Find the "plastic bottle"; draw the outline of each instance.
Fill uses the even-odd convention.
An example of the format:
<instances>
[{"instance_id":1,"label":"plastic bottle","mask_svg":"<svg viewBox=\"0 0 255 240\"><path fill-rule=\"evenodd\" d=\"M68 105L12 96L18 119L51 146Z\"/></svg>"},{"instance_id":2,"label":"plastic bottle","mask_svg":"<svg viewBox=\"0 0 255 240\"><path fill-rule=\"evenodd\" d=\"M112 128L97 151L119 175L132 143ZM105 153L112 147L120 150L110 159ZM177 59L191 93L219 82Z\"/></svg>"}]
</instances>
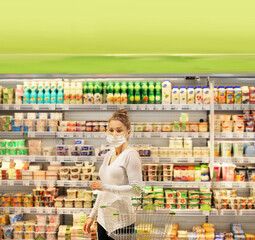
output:
<instances>
[{"instance_id":1,"label":"plastic bottle","mask_svg":"<svg viewBox=\"0 0 255 240\"><path fill-rule=\"evenodd\" d=\"M70 85L70 104L76 104L76 82L72 81Z\"/></svg>"},{"instance_id":2,"label":"plastic bottle","mask_svg":"<svg viewBox=\"0 0 255 240\"><path fill-rule=\"evenodd\" d=\"M114 85L114 104L120 104L121 102L120 86L120 82L118 81L116 81Z\"/></svg>"},{"instance_id":3,"label":"plastic bottle","mask_svg":"<svg viewBox=\"0 0 255 240\"><path fill-rule=\"evenodd\" d=\"M49 82L45 82L44 87L44 104L49 104L51 100L50 85L50 83Z\"/></svg>"},{"instance_id":4,"label":"plastic bottle","mask_svg":"<svg viewBox=\"0 0 255 240\"><path fill-rule=\"evenodd\" d=\"M195 102L195 96L194 87L193 86L189 86L188 89L188 104L194 104Z\"/></svg>"},{"instance_id":5,"label":"plastic bottle","mask_svg":"<svg viewBox=\"0 0 255 240\"><path fill-rule=\"evenodd\" d=\"M23 93L24 91L23 96L23 104L29 104L30 98L30 83L28 82L24 82L23 89Z\"/></svg>"},{"instance_id":6,"label":"plastic bottle","mask_svg":"<svg viewBox=\"0 0 255 240\"><path fill-rule=\"evenodd\" d=\"M68 80L65 80L64 83L64 104L69 104L70 102L70 84Z\"/></svg>"},{"instance_id":7,"label":"plastic bottle","mask_svg":"<svg viewBox=\"0 0 255 240\"><path fill-rule=\"evenodd\" d=\"M15 90L15 104L22 104L23 100L22 101L23 93L23 86L21 85L17 85L16 89ZM1 92L0 94L0 99L1 97Z\"/></svg>"},{"instance_id":8,"label":"plastic bottle","mask_svg":"<svg viewBox=\"0 0 255 240\"><path fill-rule=\"evenodd\" d=\"M59 104L63 104L64 100L63 87L63 83L61 80L59 83L58 81L57 94L57 103Z\"/></svg>"},{"instance_id":9,"label":"plastic bottle","mask_svg":"<svg viewBox=\"0 0 255 240\"><path fill-rule=\"evenodd\" d=\"M214 88L214 104L218 104L218 89L215 85Z\"/></svg>"},{"instance_id":10,"label":"plastic bottle","mask_svg":"<svg viewBox=\"0 0 255 240\"><path fill-rule=\"evenodd\" d=\"M102 104L103 97L102 94L102 87L101 83L97 81L96 83L95 81L94 90L94 104Z\"/></svg>"},{"instance_id":11,"label":"plastic bottle","mask_svg":"<svg viewBox=\"0 0 255 240\"><path fill-rule=\"evenodd\" d=\"M175 85L172 89L172 104L180 104L180 97L179 88L176 86Z\"/></svg>"},{"instance_id":12,"label":"plastic bottle","mask_svg":"<svg viewBox=\"0 0 255 240\"><path fill-rule=\"evenodd\" d=\"M232 86L228 86L226 89L226 104L234 104L234 91Z\"/></svg>"},{"instance_id":13,"label":"plastic bottle","mask_svg":"<svg viewBox=\"0 0 255 240\"><path fill-rule=\"evenodd\" d=\"M241 87L242 95L242 104L249 104L249 90L248 86L243 86Z\"/></svg>"},{"instance_id":14,"label":"plastic bottle","mask_svg":"<svg viewBox=\"0 0 255 240\"><path fill-rule=\"evenodd\" d=\"M129 81L128 84L128 104L133 104L134 102L134 83L131 81Z\"/></svg>"},{"instance_id":15,"label":"plastic bottle","mask_svg":"<svg viewBox=\"0 0 255 240\"><path fill-rule=\"evenodd\" d=\"M91 80L89 83L88 81L88 104L93 104L94 102L94 94L93 91L94 93L94 88L93 83Z\"/></svg>"},{"instance_id":16,"label":"plastic bottle","mask_svg":"<svg viewBox=\"0 0 255 240\"><path fill-rule=\"evenodd\" d=\"M135 92L135 104L140 104L141 100L140 102L141 98L141 94L140 93L141 89L140 82L138 81L135 82L135 88L134 86Z\"/></svg>"},{"instance_id":17,"label":"plastic bottle","mask_svg":"<svg viewBox=\"0 0 255 240\"><path fill-rule=\"evenodd\" d=\"M250 104L255 104L255 87L250 87L249 90L249 94Z\"/></svg>"},{"instance_id":18,"label":"plastic bottle","mask_svg":"<svg viewBox=\"0 0 255 240\"><path fill-rule=\"evenodd\" d=\"M121 104L127 104L128 95L127 94L127 83L128 82L125 81L121 82Z\"/></svg>"},{"instance_id":19,"label":"plastic bottle","mask_svg":"<svg viewBox=\"0 0 255 240\"><path fill-rule=\"evenodd\" d=\"M44 102L44 83L43 82L39 82L38 87L38 96L37 94L38 102L37 100L38 104L43 104Z\"/></svg>"},{"instance_id":20,"label":"plastic bottle","mask_svg":"<svg viewBox=\"0 0 255 240\"><path fill-rule=\"evenodd\" d=\"M57 87L57 83L55 82L51 82L51 99L50 97L51 101L50 99L51 104L56 104L57 100L57 91L56 93Z\"/></svg>"},{"instance_id":21,"label":"plastic bottle","mask_svg":"<svg viewBox=\"0 0 255 240\"><path fill-rule=\"evenodd\" d=\"M203 103L206 104L210 104L210 99L211 95L210 97L210 91L209 87L203 87Z\"/></svg>"},{"instance_id":22,"label":"plastic bottle","mask_svg":"<svg viewBox=\"0 0 255 240\"><path fill-rule=\"evenodd\" d=\"M149 88L148 86L149 90L149 104L155 104L155 92L154 94L155 89L154 82L152 81L149 82Z\"/></svg>"},{"instance_id":23,"label":"plastic bottle","mask_svg":"<svg viewBox=\"0 0 255 240\"><path fill-rule=\"evenodd\" d=\"M241 86L238 86L234 87L234 103L237 104L242 104L242 91L240 87Z\"/></svg>"},{"instance_id":24,"label":"plastic bottle","mask_svg":"<svg viewBox=\"0 0 255 240\"><path fill-rule=\"evenodd\" d=\"M75 97L75 103L78 104L82 104L83 92L83 87L82 82L76 82Z\"/></svg>"},{"instance_id":25,"label":"plastic bottle","mask_svg":"<svg viewBox=\"0 0 255 240\"><path fill-rule=\"evenodd\" d=\"M159 81L157 81L155 87L155 96L156 104L161 104L162 103L161 99L162 95L161 86L161 82Z\"/></svg>"},{"instance_id":26,"label":"plastic bottle","mask_svg":"<svg viewBox=\"0 0 255 240\"><path fill-rule=\"evenodd\" d=\"M148 86L147 81L143 81L141 86L142 90L142 98L141 100L143 104L148 104L149 101L148 96Z\"/></svg>"},{"instance_id":27,"label":"plastic bottle","mask_svg":"<svg viewBox=\"0 0 255 240\"><path fill-rule=\"evenodd\" d=\"M218 89L218 103L221 104L225 104L226 102L226 98L225 87L223 86L219 86Z\"/></svg>"},{"instance_id":28,"label":"plastic bottle","mask_svg":"<svg viewBox=\"0 0 255 240\"><path fill-rule=\"evenodd\" d=\"M102 92L103 96L103 104L107 104L107 84L105 81L103 84L103 94Z\"/></svg>"},{"instance_id":29,"label":"plastic bottle","mask_svg":"<svg viewBox=\"0 0 255 240\"><path fill-rule=\"evenodd\" d=\"M195 103L198 104L202 104L203 103L202 88L203 87L199 86L195 88Z\"/></svg>"},{"instance_id":30,"label":"plastic bottle","mask_svg":"<svg viewBox=\"0 0 255 240\"><path fill-rule=\"evenodd\" d=\"M162 104L171 104L171 84L169 80L164 80L162 84Z\"/></svg>"},{"instance_id":31,"label":"plastic bottle","mask_svg":"<svg viewBox=\"0 0 255 240\"><path fill-rule=\"evenodd\" d=\"M187 94L186 87L185 86L181 86L180 89L180 104L184 105L187 104Z\"/></svg>"},{"instance_id":32,"label":"plastic bottle","mask_svg":"<svg viewBox=\"0 0 255 240\"><path fill-rule=\"evenodd\" d=\"M107 104L112 104L114 103L114 99L113 90L114 92L113 82L111 81L109 81L107 85Z\"/></svg>"},{"instance_id":33,"label":"plastic bottle","mask_svg":"<svg viewBox=\"0 0 255 240\"><path fill-rule=\"evenodd\" d=\"M30 103L31 104L36 104L37 102L37 86L36 82L32 82L31 87Z\"/></svg>"}]
</instances>

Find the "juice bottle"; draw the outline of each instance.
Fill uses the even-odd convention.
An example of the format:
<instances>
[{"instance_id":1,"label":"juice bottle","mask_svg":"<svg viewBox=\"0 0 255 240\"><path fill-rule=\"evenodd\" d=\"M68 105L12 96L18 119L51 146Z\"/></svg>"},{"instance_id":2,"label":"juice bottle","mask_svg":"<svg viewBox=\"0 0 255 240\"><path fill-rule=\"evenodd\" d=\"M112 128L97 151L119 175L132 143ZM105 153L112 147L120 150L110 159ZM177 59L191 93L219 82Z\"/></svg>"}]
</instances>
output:
<instances>
[{"instance_id":1,"label":"juice bottle","mask_svg":"<svg viewBox=\"0 0 255 240\"><path fill-rule=\"evenodd\" d=\"M44 91L44 104L49 104L51 99L50 87L50 83L49 82L45 82L44 89L45 93Z\"/></svg>"},{"instance_id":2,"label":"juice bottle","mask_svg":"<svg viewBox=\"0 0 255 240\"><path fill-rule=\"evenodd\" d=\"M240 87L241 86L238 86L234 87L234 103L237 104L242 104L242 91Z\"/></svg>"},{"instance_id":3,"label":"juice bottle","mask_svg":"<svg viewBox=\"0 0 255 240\"><path fill-rule=\"evenodd\" d=\"M242 104L249 104L249 90L248 86L242 86L241 91L242 89Z\"/></svg>"},{"instance_id":4,"label":"juice bottle","mask_svg":"<svg viewBox=\"0 0 255 240\"><path fill-rule=\"evenodd\" d=\"M128 104L134 104L134 83L131 81L129 81L128 84Z\"/></svg>"},{"instance_id":5,"label":"juice bottle","mask_svg":"<svg viewBox=\"0 0 255 240\"><path fill-rule=\"evenodd\" d=\"M76 82L75 97L75 103L78 104L82 104L83 92L83 87L82 82Z\"/></svg>"},{"instance_id":6,"label":"juice bottle","mask_svg":"<svg viewBox=\"0 0 255 240\"><path fill-rule=\"evenodd\" d=\"M218 103L221 104L225 104L226 102L226 97L225 90L224 86L219 86L218 89Z\"/></svg>"},{"instance_id":7,"label":"juice bottle","mask_svg":"<svg viewBox=\"0 0 255 240\"><path fill-rule=\"evenodd\" d=\"M15 104L22 104L23 100L22 101L23 93L23 85L17 85L16 89L15 90ZM0 93L0 104L1 102L1 91Z\"/></svg>"},{"instance_id":8,"label":"juice bottle","mask_svg":"<svg viewBox=\"0 0 255 240\"><path fill-rule=\"evenodd\" d=\"M161 104L161 95L162 97L161 88L161 82L159 81L156 82L155 90L155 94L156 104Z\"/></svg>"},{"instance_id":9,"label":"juice bottle","mask_svg":"<svg viewBox=\"0 0 255 240\"><path fill-rule=\"evenodd\" d=\"M65 80L64 83L64 104L69 104L70 102L70 84L68 80Z\"/></svg>"},{"instance_id":10,"label":"juice bottle","mask_svg":"<svg viewBox=\"0 0 255 240\"><path fill-rule=\"evenodd\" d=\"M174 86L172 90L172 104L180 104L180 99L179 88L176 86Z\"/></svg>"},{"instance_id":11,"label":"juice bottle","mask_svg":"<svg viewBox=\"0 0 255 240\"><path fill-rule=\"evenodd\" d=\"M127 104L128 95L127 94L127 85L126 81L122 81L124 82L121 82L121 104Z\"/></svg>"},{"instance_id":12,"label":"juice bottle","mask_svg":"<svg viewBox=\"0 0 255 240\"><path fill-rule=\"evenodd\" d=\"M154 89L155 91L154 83L155 82L151 81L149 83L149 104L155 104L155 96Z\"/></svg>"},{"instance_id":13,"label":"juice bottle","mask_svg":"<svg viewBox=\"0 0 255 240\"><path fill-rule=\"evenodd\" d=\"M38 87L38 93L37 98L38 100L37 99L38 104L43 104L44 102L44 83L43 82L39 82Z\"/></svg>"},{"instance_id":14,"label":"juice bottle","mask_svg":"<svg viewBox=\"0 0 255 240\"><path fill-rule=\"evenodd\" d=\"M56 92L57 86L56 82L51 82L51 101L50 99L51 103L52 104L56 104L57 94Z\"/></svg>"},{"instance_id":15,"label":"juice bottle","mask_svg":"<svg viewBox=\"0 0 255 240\"><path fill-rule=\"evenodd\" d=\"M109 81L107 85L107 104L112 104L114 103L114 99L113 90L114 92L113 82L111 81Z\"/></svg>"},{"instance_id":16,"label":"juice bottle","mask_svg":"<svg viewBox=\"0 0 255 240\"><path fill-rule=\"evenodd\" d=\"M103 104L107 104L107 84L105 81L103 84L103 94L102 92L103 96Z\"/></svg>"},{"instance_id":17,"label":"juice bottle","mask_svg":"<svg viewBox=\"0 0 255 240\"><path fill-rule=\"evenodd\" d=\"M171 102L171 84L169 80L164 80L162 84L162 104L170 104Z\"/></svg>"},{"instance_id":18,"label":"juice bottle","mask_svg":"<svg viewBox=\"0 0 255 240\"><path fill-rule=\"evenodd\" d=\"M76 82L72 81L70 85L70 104L76 104Z\"/></svg>"},{"instance_id":19,"label":"juice bottle","mask_svg":"<svg viewBox=\"0 0 255 240\"><path fill-rule=\"evenodd\" d=\"M121 102L120 86L120 82L118 81L116 81L114 85L114 104L120 104Z\"/></svg>"},{"instance_id":20,"label":"juice bottle","mask_svg":"<svg viewBox=\"0 0 255 240\"><path fill-rule=\"evenodd\" d=\"M188 89L188 104L194 104L195 102L195 96L194 87L193 86L189 86Z\"/></svg>"},{"instance_id":21,"label":"juice bottle","mask_svg":"<svg viewBox=\"0 0 255 240\"><path fill-rule=\"evenodd\" d=\"M210 92L209 87L204 87L203 90L203 103L206 104L210 104Z\"/></svg>"},{"instance_id":22,"label":"juice bottle","mask_svg":"<svg viewBox=\"0 0 255 240\"><path fill-rule=\"evenodd\" d=\"M102 87L101 83L97 81L96 83L95 81L94 90L94 103L97 104L102 104L102 96L103 98L102 93Z\"/></svg>"},{"instance_id":23,"label":"juice bottle","mask_svg":"<svg viewBox=\"0 0 255 240\"><path fill-rule=\"evenodd\" d=\"M63 104L64 100L63 87L63 82L61 81L58 82L57 93L57 103L59 104Z\"/></svg>"},{"instance_id":24,"label":"juice bottle","mask_svg":"<svg viewBox=\"0 0 255 240\"><path fill-rule=\"evenodd\" d=\"M30 98L30 86L29 82L24 82L23 89L24 92L23 97L23 104L29 104Z\"/></svg>"},{"instance_id":25,"label":"juice bottle","mask_svg":"<svg viewBox=\"0 0 255 240\"><path fill-rule=\"evenodd\" d=\"M180 104L187 104L187 96L186 87L185 86L181 86L180 89L180 95L179 93L180 97Z\"/></svg>"},{"instance_id":26,"label":"juice bottle","mask_svg":"<svg viewBox=\"0 0 255 240\"><path fill-rule=\"evenodd\" d=\"M31 87L30 103L31 104L36 104L37 102L37 86L36 82L32 82Z\"/></svg>"},{"instance_id":27,"label":"juice bottle","mask_svg":"<svg viewBox=\"0 0 255 240\"><path fill-rule=\"evenodd\" d=\"M234 91L232 86L228 86L226 89L226 103L229 104L234 104Z\"/></svg>"},{"instance_id":28,"label":"juice bottle","mask_svg":"<svg viewBox=\"0 0 255 240\"><path fill-rule=\"evenodd\" d=\"M198 104L202 104L203 103L202 94L202 87L200 86L196 87L195 88L195 103Z\"/></svg>"},{"instance_id":29,"label":"juice bottle","mask_svg":"<svg viewBox=\"0 0 255 240\"><path fill-rule=\"evenodd\" d=\"M91 81L89 82L88 83L88 104L93 104L94 102L94 89L93 82Z\"/></svg>"},{"instance_id":30,"label":"juice bottle","mask_svg":"<svg viewBox=\"0 0 255 240\"><path fill-rule=\"evenodd\" d=\"M138 81L136 82L135 83L135 88L134 86L135 92L135 104L140 104L141 97L140 94L141 96L140 91L141 91L140 82Z\"/></svg>"},{"instance_id":31,"label":"juice bottle","mask_svg":"<svg viewBox=\"0 0 255 240\"><path fill-rule=\"evenodd\" d=\"M250 87L249 90L249 94L250 104L255 104L255 87Z\"/></svg>"},{"instance_id":32,"label":"juice bottle","mask_svg":"<svg viewBox=\"0 0 255 240\"><path fill-rule=\"evenodd\" d=\"M215 85L214 88L214 104L218 104L218 89Z\"/></svg>"},{"instance_id":33,"label":"juice bottle","mask_svg":"<svg viewBox=\"0 0 255 240\"><path fill-rule=\"evenodd\" d=\"M148 104L149 101L148 96L148 86L147 81L143 81L142 84L142 103L144 104Z\"/></svg>"},{"instance_id":34,"label":"juice bottle","mask_svg":"<svg viewBox=\"0 0 255 240\"><path fill-rule=\"evenodd\" d=\"M88 103L88 87L87 82L83 82L83 103L86 104Z\"/></svg>"}]
</instances>

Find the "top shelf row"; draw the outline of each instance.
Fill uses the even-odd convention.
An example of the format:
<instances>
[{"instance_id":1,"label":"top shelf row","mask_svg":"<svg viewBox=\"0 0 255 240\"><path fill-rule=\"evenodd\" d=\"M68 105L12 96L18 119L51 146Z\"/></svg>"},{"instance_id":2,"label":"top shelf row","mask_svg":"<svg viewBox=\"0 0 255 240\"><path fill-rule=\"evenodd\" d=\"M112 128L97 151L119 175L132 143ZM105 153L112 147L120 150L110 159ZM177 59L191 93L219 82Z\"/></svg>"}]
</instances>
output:
<instances>
[{"instance_id":1,"label":"top shelf row","mask_svg":"<svg viewBox=\"0 0 255 240\"><path fill-rule=\"evenodd\" d=\"M217 104L213 105L205 104L188 104L184 105L178 104L166 104L168 105L160 104L0 104L0 110L5 111L11 110L16 111L20 110L21 111L51 111L55 110L60 111L97 111L101 110L106 111L115 111L119 109L125 109L129 111L159 111L174 110L178 111L185 110L201 111L202 110L206 111L215 110L255 110L255 104Z\"/></svg>"}]
</instances>

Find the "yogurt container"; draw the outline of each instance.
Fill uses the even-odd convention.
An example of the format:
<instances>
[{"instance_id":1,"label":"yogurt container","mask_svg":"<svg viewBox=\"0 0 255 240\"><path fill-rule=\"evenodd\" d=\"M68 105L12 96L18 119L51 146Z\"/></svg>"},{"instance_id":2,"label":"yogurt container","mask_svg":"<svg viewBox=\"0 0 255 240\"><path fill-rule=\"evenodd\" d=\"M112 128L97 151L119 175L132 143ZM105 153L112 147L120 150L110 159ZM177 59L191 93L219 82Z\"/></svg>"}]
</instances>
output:
<instances>
[{"instance_id":1,"label":"yogurt container","mask_svg":"<svg viewBox=\"0 0 255 240\"><path fill-rule=\"evenodd\" d=\"M231 157L232 153L232 142L231 142L223 141L225 142L221 142L221 153L222 157Z\"/></svg>"}]
</instances>

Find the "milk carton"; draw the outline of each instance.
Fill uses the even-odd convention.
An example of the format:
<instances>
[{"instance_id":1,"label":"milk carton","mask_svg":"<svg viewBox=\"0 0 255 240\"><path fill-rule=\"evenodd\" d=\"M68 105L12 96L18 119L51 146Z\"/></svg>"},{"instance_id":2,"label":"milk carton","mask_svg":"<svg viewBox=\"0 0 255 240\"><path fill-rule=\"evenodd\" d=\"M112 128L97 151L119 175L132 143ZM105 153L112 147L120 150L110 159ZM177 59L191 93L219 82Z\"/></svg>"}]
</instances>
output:
<instances>
[{"instance_id":1,"label":"milk carton","mask_svg":"<svg viewBox=\"0 0 255 240\"><path fill-rule=\"evenodd\" d=\"M162 104L171 104L171 84L169 80L164 80L162 84Z\"/></svg>"}]
</instances>

